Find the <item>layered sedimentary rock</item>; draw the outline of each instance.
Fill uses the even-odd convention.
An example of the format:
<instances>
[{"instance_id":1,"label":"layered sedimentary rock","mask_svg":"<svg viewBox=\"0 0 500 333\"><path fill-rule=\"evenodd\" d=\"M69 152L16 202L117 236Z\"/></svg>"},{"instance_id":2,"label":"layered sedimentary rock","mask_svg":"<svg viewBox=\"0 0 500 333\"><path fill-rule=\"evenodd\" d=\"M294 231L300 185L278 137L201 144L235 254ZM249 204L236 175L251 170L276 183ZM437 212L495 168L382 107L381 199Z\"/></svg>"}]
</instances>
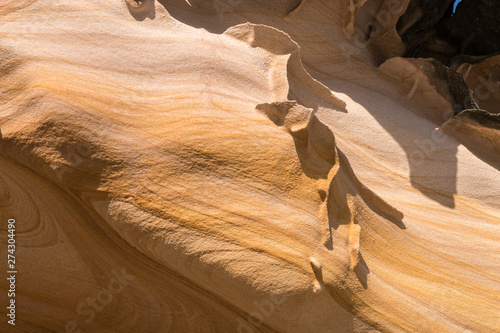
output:
<instances>
[{"instance_id":1,"label":"layered sedimentary rock","mask_svg":"<svg viewBox=\"0 0 500 333\"><path fill-rule=\"evenodd\" d=\"M459 53L427 59L416 58L414 27L420 23L420 1L201 1L158 1L33 0L6 2L0 10L0 179L2 252L7 249L6 226L9 217L17 221L17 322L14 328L2 320L1 331L38 332L493 332L499 331L500 177L498 98L498 56ZM437 37L420 49L424 53L440 44ZM434 26L449 4L436 9ZM9 286L4 278L0 280L2 298Z\"/></svg>"}]
</instances>

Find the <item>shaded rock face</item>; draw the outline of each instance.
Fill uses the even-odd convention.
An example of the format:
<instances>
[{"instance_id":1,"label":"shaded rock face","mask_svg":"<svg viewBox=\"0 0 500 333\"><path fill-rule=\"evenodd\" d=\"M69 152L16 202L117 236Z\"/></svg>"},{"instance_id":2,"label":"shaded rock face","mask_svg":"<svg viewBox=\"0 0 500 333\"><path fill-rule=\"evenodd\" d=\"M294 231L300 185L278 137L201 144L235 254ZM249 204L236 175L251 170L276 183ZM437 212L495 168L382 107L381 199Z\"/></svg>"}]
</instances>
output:
<instances>
[{"instance_id":1,"label":"shaded rock face","mask_svg":"<svg viewBox=\"0 0 500 333\"><path fill-rule=\"evenodd\" d=\"M500 2L491 0L464 0L460 2L453 13L455 1L411 0L407 9L397 22L397 31L406 47L404 56L418 58L433 58L459 72L463 77L468 88L473 91L477 104L493 113L498 113L500 78L500 64L492 65L494 56L500 53L500 27L497 20L500 15ZM483 63L489 58L487 71L484 64L473 71L473 76L468 76L473 64Z\"/></svg>"},{"instance_id":2,"label":"shaded rock face","mask_svg":"<svg viewBox=\"0 0 500 333\"><path fill-rule=\"evenodd\" d=\"M464 0L459 3L454 14L453 11L454 1L412 1L409 10L403 15L398 23L398 30L403 40L408 46L406 56L415 57L434 57L449 66L455 57L480 57L496 55L500 50L500 28L498 24L498 18L500 14L500 5L497 1L489 0L474 1L470 0ZM414 16L415 11L422 13L419 21L408 25L409 19Z\"/></svg>"},{"instance_id":3,"label":"shaded rock face","mask_svg":"<svg viewBox=\"0 0 500 333\"><path fill-rule=\"evenodd\" d=\"M496 26L486 27L470 22L470 31L484 32L484 40L470 38L461 25L472 2L464 0L450 19L451 1L337 0L226 0L141 0L8 0L0 7L0 245L7 250L7 221L15 219L17 246L16 328L21 332L406 332L500 332L499 304L500 198L499 56L494 56ZM475 12L492 15L494 2L477 2ZM11 285L2 277L0 290L5 296ZM12 332L11 324L1 320L0 331Z\"/></svg>"},{"instance_id":4,"label":"shaded rock face","mask_svg":"<svg viewBox=\"0 0 500 333\"><path fill-rule=\"evenodd\" d=\"M450 10L453 6L454 0L441 1L429 0L412 0L409 4L407 11L402 15L397 24L397 30L403 41L407 46L406 56L413 57L419 57L429 41L435 34L436 27L442 20L451 16ZM449 53L454 51L449 45L444 52Z\"/></svg>"}]
</instances>

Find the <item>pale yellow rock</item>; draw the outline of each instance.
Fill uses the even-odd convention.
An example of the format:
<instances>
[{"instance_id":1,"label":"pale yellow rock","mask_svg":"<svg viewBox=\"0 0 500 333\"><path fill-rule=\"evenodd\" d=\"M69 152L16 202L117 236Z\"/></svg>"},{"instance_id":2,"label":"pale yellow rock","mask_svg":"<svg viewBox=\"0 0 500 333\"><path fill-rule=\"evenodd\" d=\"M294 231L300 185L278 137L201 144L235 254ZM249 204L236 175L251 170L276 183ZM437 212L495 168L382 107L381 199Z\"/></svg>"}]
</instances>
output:
<instances>
[{"instance_id":1,"label":"pale yellow rock","mask_svg":"<svg viewBox=\"0 0 500 333\"><path fill-rule=\"evenodd\" d=\"M393 28L400 14L388 1L234 1L215 3L199 0L180 1L36 0L6 2L0 10L0 173L2 254L6 253L6 220L15 217L17 228L18 289L16 330L22 332L258 332L500 332L500 224L499 119L487 111L467 110L453 117L458 103L435 67L424 61L399 58L405 50ZM355 27L382 18L384 11L394 12L382 34L367 43ZM0 278L0 292L5 295L9 284ZM101 305L93 308L87 299L98 298ZM0 331L13 329L3 318ZM375 18L367 9L370 2L374 6ZM113 288L120 279L122 288Z\"/></svg>"}]
</instances>

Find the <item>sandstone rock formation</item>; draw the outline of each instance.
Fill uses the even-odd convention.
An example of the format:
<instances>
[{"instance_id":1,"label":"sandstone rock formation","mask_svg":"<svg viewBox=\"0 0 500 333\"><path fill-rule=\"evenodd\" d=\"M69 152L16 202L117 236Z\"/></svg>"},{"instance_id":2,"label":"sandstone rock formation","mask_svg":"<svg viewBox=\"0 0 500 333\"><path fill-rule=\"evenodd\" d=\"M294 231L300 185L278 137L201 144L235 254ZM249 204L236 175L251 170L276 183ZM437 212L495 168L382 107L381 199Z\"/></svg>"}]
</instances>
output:
<instances>
[{"instance_id":1,"label":"sandstone rock formation","mask_svg":"<svg viewBox=\"0 0 500 333\"><path fill-rule=\"evenodd\" d=\"M7 249L6 227L8 218L17 220L17 326L0 321L1 332L500 332L500 181L499 56L455 49L444 42L440 20L453 1L444 1L424 23L422 16L429 1L389 0L254 0L125 0L6 0L0 8L0 178L2 253ZM8 283L3 277L0 281L1 299L5 299Z\"/></svg>"}]
</instances>

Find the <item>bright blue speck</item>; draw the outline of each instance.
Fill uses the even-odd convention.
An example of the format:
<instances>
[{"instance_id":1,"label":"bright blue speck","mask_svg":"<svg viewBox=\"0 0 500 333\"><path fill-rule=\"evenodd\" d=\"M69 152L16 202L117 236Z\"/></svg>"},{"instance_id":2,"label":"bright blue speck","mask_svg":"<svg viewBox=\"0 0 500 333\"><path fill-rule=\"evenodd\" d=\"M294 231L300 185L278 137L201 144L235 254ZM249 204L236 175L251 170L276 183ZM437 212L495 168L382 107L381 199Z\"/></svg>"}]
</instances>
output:
<instances>
[{"instance_id":1,"label":"bright blue speck","mask_svg":"<svg viewBox=\"0 0 500 333\"><path fill-rule=\"evenodd\" d=\"M455 13L457 5L463 0L456 0L454 4L453 11L453 13Z\"/></svg>"}]
</instances>

